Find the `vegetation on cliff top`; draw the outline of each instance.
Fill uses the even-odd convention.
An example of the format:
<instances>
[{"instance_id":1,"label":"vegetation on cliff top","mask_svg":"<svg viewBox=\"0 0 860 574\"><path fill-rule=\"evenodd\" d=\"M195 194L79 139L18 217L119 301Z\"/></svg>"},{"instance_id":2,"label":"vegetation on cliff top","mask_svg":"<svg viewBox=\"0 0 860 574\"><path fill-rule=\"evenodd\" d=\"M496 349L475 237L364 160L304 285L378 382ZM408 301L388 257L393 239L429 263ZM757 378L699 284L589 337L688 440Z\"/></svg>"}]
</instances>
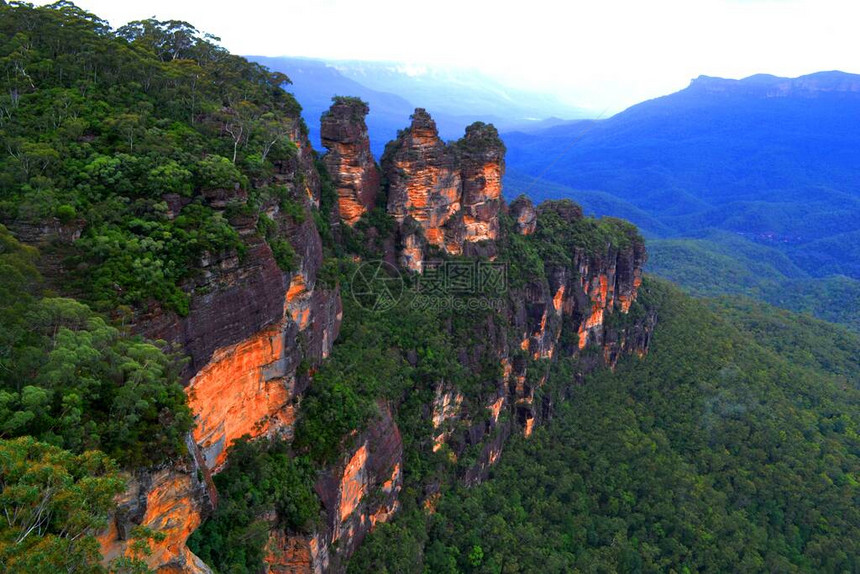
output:
<instances>
[{"instance_id":1,"label":"vegetation on cliff top","mask_svg":"<svg viewBox=\"0 0 860 574\"><path fill-rule=\"evenodd\" d=\"M10 225L39 224L53 219L81 233L81 239L56 255L65 258L79 296L101 311L156 301L182 314L188 312L189 296L182 284L195 275L205 254L242 253L243 245L235 229L210 203L206 191L242 200L237 188L252 190L272 172L273 163L293 156L296 150L288 135L302 128L297 101L280 87L289 79L227 52L186 22L143 20L112 31L105 22L67 2L36 8L24 3L0 4L0 120L6 152L0 158L0 220ZM290 267L287 246L278 245L283 267Z\"/></svg>"},{"instance_id":2,"label":"vegetation on cliff top","mask_svg":"<svg viewBox=\"0 0 860 574\"><path fill-rule=\"evenodd\" d=\"M35 267L36 250L19 244L0 224L0 351L0 438L28 435L77 453L97 448L127 467L156 464L185 452L184 435L192 427L193 419L177 377L181 363L158 346L127 334L76 300L43 295L41 291L41 278Z\"/></svg>"}]
</instances>

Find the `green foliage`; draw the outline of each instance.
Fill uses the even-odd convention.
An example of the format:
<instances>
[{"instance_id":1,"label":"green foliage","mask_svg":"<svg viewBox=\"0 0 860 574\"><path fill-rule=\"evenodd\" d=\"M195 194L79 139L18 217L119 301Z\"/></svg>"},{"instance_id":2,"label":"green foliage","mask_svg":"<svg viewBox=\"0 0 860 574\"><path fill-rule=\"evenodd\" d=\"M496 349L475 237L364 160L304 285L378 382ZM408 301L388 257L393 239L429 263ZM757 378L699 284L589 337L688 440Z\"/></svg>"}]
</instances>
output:
<instances>
[{"instance_id":1,"label":"green foliage","mask_svg":"<svg viewBox=\"0 0 860 574\"><path fill-rule=\"evenodd\" d=\"M467 126L464 137L456 141L454 145L457 149L468 152L482 153L489 149L496 149L504 153L505 149L505 145L494 125L477 121Z\"/></svg>"},{"instance_id":2,"label":"green foliage","mask_svg":"<svg viewBox=\"0 0 860 574\"><path fill-rule=\"evenodd\" d=\"M239 186L242 180L241 174L234 164L234 163L225 157L214 155L205 158L198 162L195 167L196 177L197 183L200 188L207 189L224 189L231 190Z\"/></svg>"},{"instance_id":3,"label":"green foliage","mask_svg":"<svg viewBox=\"0 0 860 574\"><path fill-rule=\"evenodd\" d=\"M699 239L670 239L652 240L648 242L649 259L648 270L676 282L690 293L697 296L744 295L793 311L809 313L818 318L843 324L855 331L860 331L860 306L851 304L860 298L860 281L844 276L814 277L793 263L789 257L772 247L760 245L736 235L722 232L711 232Z\"/></svg>"},{"instance_id":4,"label":"green foliage","mask_svg":"<svg viewBox=\"0 0 860 574\"><path fill-rule=\"evenodd\" d=\"M67 204L58 206L55 212L56 217L63 223L68 223L72 221L76 216L76 211L74 207L70 205Z\"/></svg>"},{"instance_id":5,"label":"green foliage","mask_svg":"<svg viewBox=\"0 0 860 574\"><path fill-rule=\"evenodd\" d=\"M353 253L364 259L374 260L384 258L385 250L384 240L393 235L396 223L393 217L387 212L385 208L378 205L372 209L364 213L356 224L352 227L345 226L341 231L342 241L342 250L348 253Z\"/></svg>"},{"instance_id":6,"label":"green foliage","mask_svg":"<svg viewBox=\"0 0 860 574\"><path fill-rule=\"evenodd\" d=\"M535 242L531 241L528 236L524 236L517 233L512 218L503 212L500 216L500 222L503 232L503 243L500 247L499 261L507 264L508 281L511 288L524 288L529 282L540 281L546 277L544 265Z\"/></svg>"},{"instance_id":7,"label":"green foliage","mask_svg":"<svg viewBox=\"0 0 860 574\"><path fill-rule=\"evenodd\" d=\"M191 196L193 191L192 182L192 173L178 164L175 160L169 160L165 164L158 165L150 170L147 177L150 188L150 193L154 196L159 197L164 194L169 193L175 193L184 196Z\"/></svg>"},{"instance_id":8,"label":"green foliage","mask_svg":"<svg viewBox=\"0 0 860 574\"><path fill-rule=\"evenodd\" d=\"M115 506L114 497L124 490L126 484L118 476L114 463L102 453L90 451L77 455L27 437L0 441L0 505L4 518L0 523L0 568L5 572L25 572L35 574L52 574L59 571L89 573L105 572L99 563L101 559L95 534L106 527L108 514Z\"/></svg>"},{"instance_id":9,"label":"green foliage","mask_svg":"<svg viewBox=\"0 0 860 574\"><path fill-rule=\"evenodd\" d=\"M285 237L277 222L265 213L261 213L258 219L257 230L265 238L271 249L275 260L281 270L288 273L297 270L298 256L291 244ZM290 196L289 192L283 185L262 189L263 198L274 196L278 200L280 211L287 215L292 223L299 224L303 222L305 217L305 208L303 204Z\"/></svg>"},{"instance_id":10,"label":"green foliage","mask_svg":"<svg viewBox=\"0 0 860 574\"><path fill-rule=\"evenodd\" d=\"M800 315L742 297L724 297L707 301L710 307L744 331L750 333L759 344L770 349L789 360L794 365L817 369L850 378L860 371L860 336L838 326L804 315Z\"/></svg>"},{"instance_id":11,"label":"green foliage","mask_svg":"<svg viewBox=\"0 0 860 574\"><path fill-rule=\"evenodd\" d=\"M597 219L582 217L581 207L567 200L546 201L539 209L536 233L528 237L534 242L543 262L561 265L571 265L571 255L580 249L589 254L597 254L604 253L610 245L618 250L628 249L633 243L643 244L643 240L635 226L622 220L608 217Z\"/></svg>"},{"instance_id":12,"label":"green foliage","mask_svg":"<svg viewBox=\"0 0 860 574\"><path fill-rule=\"evenodd\" d=\"M291 272L297 270L297 256L291 244L285 239L278 238L270 241L269 244L272 250L273 256L280 269L285 272Z\"/></svg>"},{"instance_id":13,"label":"green foliage","mask_svg":"<svg viewBox=\"0 0 860 574\"><path fill-rule=\"evenodd\" d=\"M480 397L497 383L500 367L488 348L473 368L460 362L458 350L476 345L484 335L481 330L486 314L474 312L467 316L452 310L448 304L421 306L414 304L415 293L406 287L396 307L382 313L364 308L351 296L357 268L351 261L341 259L339 283L343 292L344 318L339 336L329 357L314 374L313 382L304 398L296 427L295 448L321 463L330 461L340 452L347 437L354 431L361 431L377 413L379 401L402 405L397 414L399 426L409 447L406 455L412 458L409 472L418 477L434 465L434 454L419 452L421 437L430 437L429 422L421 414L440 381L457 381L457 387L465 396L465 405L472 405ZM380 276L373 288L382 286ZM330 261L330 271L335 272L334 262Z\"/></svg>"},{"instance_id":14,"label":"green foliage","mask_svg":"<svg viewBox=\"0 0 860 574\"><path fill-rule=\"evenodd\" d=\"M669 286L648 279L641 292L661 317L647 358L626 358L614 372L603 370L588 377L583 386L570 387L576 365L563 360L552 371L547 391L569 395L567 401L557 401L554 416L528 438L513 438L488 481L472 489L457 487L442 496L435 515L425 517L418 503L409 504L386 532L373 532L355 557L354 563L393 573L399 553L386 551L375 538L385 538L389 548L418 542L423 564L410 570L481 572L662 571L714 571L849 572L860 568L858 489L858 420L860 342L823 323L749 304L718 303L719 315ZM841 341L829 355L828 345Z\"/></svg>"},{"instance_id":15,"label":"green foliage","mask_svg":"<svg viewBox=\"0 0 860 574\"><path fill-rule=\"evenodd\" d=\"M287 445L283 440L264 440L250 441L248 436L235 441L228 452L228 467L214 478L219 494L219 504L213 516L202 525L189 539L189 547L200 557L219 572L240 574L258 572L262 566L264 547L271 527L308 532L313 528L319 512L319 503L312 487L315 474L307 458L292 458ZM277 513L279 524L270 524L266 516Z\"/></svg>"},{"instance_id":16,"label":"green foliage","mask_svg":"<svg viewBox=\"0 0 860 574\"><path fill-rule=\"evenodd\" d=\"M183 288L205 254L232 250L241 255L245 245L227 221L207 203L213 191L219 194L253 195L254 187L268 183L258 175L272 172L274 162L296 154L291 138L301 108L281 87L289 79L229 53L184 21L135 21L113 33L105 22L71 4L62 2L41 7L18 3L0 5L0 126L5 153L0 158L0 186L4 190L0 218L37 223L50 217L84 226L81 240L74 243L66 263L76 272L75 294L100 309L159 302L183 315L189 311L189 299ZM177 195L194 200L175 219L164 198ZM279 263L289 268L290 250L278 245ZM290 216L300 217L295 204L283 204Z\"/></svg>"},{"instance_id":17,"label":"green foliage","mask_svg":"<svg viewBox=\"0 0 860 574\"><path fill-rule=\"evenodd\" d=\"M346 105L351 107L353 111L353 121L361 121L368 114L370 109L368 103L357 97L351 96L334 95L331 99L333 105ZM330 109L323 114L326 115L330 114Z\"/></svg>"},{"instance_id":18,"label":"green foliage","mask_svg":"<svg viewBox=\"0 0 860 574\"><path fill-rule=\"evenodd\" d=\"M624 221L613 218L594 219L582 216L581 207L568 200L546 201L539 211L536 233L526 236L517 233L514 222L509 214L500 214L500 222L503 232L500 247L499 261L507 265L509 286L516 289L523 288L528 284L546 279L546 266L571 266L576 253L598 256L613 250L625 250L636 244L642 244L643 240L636 227Z\"/></svg>"},{"instance_id":19,"label":"green foliage","mask_svg":"<svg viewBox=\"0 0 860 574\"><path fill-rule=\"evenodd\" d=\"M29 435L77 453L93 449L102 450L124 465L133 466L154 464L184 452L183 436L194 424L184 393L178 381L179 362L160 348L137 337L129 337L94 313L85 305L71 299L38 297L39 276L34 267L34 250L20 245L0 225L0 320L4 327L0 336L0 437Z\"/></svg>"},{"instance_id":20,"label":"green foliage","mask_svg":"<svg viewBox=\"0 0 860 574\"><path fill-rule=\"evenodd\" d=\"M151 542L159 543L165 540L166 536L163 532L157 531L145 526L138 525L131 528L131 542L128 546L125 554L110 560L108 568L110 574L155 574L148 566L147 560L152 554Z\"/></svg>"},{"instance_id":21,"label":"green foliage","mask_svg":"<svg viewBox=\"0 0 860 574\"><path fill-rule=\"evenodd\" d=\"M191 274L205 252L216 253L233 250L243 255L245 248L236 231L221 214L199 203L193 203L185 207L172 222L164 215L165 203L137 203L131 207L140 216L91 226L76 244L79 253L78 260L85 265L86 272L79 275L79 281L91 292L91 297L97 306L108 309L121 304L134 304L153 298L163 302L181 315L188 314L189 296L181 289L180 281Z\"/></svg>"}]
</instances>

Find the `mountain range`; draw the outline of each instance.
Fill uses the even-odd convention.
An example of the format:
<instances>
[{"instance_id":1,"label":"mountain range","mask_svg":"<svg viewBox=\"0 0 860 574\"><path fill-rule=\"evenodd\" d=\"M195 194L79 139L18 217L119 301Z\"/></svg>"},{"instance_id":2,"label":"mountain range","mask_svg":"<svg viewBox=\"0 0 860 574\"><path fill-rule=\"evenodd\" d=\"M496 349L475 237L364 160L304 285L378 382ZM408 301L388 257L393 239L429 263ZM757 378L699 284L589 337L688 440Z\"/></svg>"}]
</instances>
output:
<instances>
[{"instance_id":1,"label":"mountain range","mask_svg":"<svg viewBox=\"0 0 860 574\"><path fill-rule=\"evenodd\" d=\"M417 66L393 62L333 61L305 58L250 56L251 60L288 75L292 82L288 88L302 104L304 117L309 127L312 144L319 146L319 118L328 108L333 96L356 96L369 103L370 107L367 123L373 138L371 143L374 155L381 156L383 143L394 138L400 128L407 123L414 109L420 106L433 115L442 138L448 140L462 136L462 126L477 120L492 123L499 129L514 130L529 130L570 119L586 117L588 112L565 103L555 97L505 85L477 71L427 66Z\"/></svg>"},{"instance_id":2,"label":"mountain range","mask_svg":"<svg viewBox=\"0 0 860 574\"><path fill-rule=\"evenodd\" d=\"M651 270L674 280L698 294L742 293L860 328L856 302L860 300L860 170L856 159L860 146L860 76L838 72L824 72L792 79L759 74L739 81L699 76L685 90L636 105L606 120L572 122L529 133L513 132L502 134L508 149L507 193L512 196L524 191L536 199L572 197L594 214L622 216L638 224L650 239ZM834 316L834 303L847 296L854 304Z\"/></svg>"}]
</instances>

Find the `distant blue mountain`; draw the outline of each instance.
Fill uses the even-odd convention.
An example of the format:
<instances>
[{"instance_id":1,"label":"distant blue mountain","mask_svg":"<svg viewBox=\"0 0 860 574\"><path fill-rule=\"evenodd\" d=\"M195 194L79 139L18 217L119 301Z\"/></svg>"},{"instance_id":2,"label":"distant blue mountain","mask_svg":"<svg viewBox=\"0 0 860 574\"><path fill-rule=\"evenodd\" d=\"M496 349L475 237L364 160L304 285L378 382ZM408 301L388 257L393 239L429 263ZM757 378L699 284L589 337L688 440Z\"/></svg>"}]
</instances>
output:
<instances>
[{"instance_id":1,"label":"distant blue mountain","mask_svg":"<svg viewBox=\"0 0 860 574\"><path fill-rule=\"evenodd\" d=\"M680 92L638 104L606 120L569 123L530 133L507 133L502 136L508 146L507 163L513 179L527 180L535 198L556 197L576 189L599 190L630 206L626 210L650 218L647 226L658 236L693 236L709 229L727 230L781 251L812 275L843 274L860 279L860 76L838 72L825 72L791 79L760 75L736 81L701 76ZM527 179L540 176L542 181L567 187L567 192ZM523 185L514 185L510 193L523 189ZM618 203L606 213L618 210Z\"/></svg>"},{"instance_id":2,"label":"distant blue mountain","mask_svg":"<svg viewBox=\"0 0 860 574\"><path fill-rule=\"evenodd\" d=\"M648 238L649 270L673 280L697 295L744 294L796 311L805 311L860 331L860 76L838 72L825 72L791 79L759 74L739 81L700 76L685 90L639 104L606 120L569 122L539 130L502 134L508 149L505 191L510 198L523 191L536 199L571 197L592 214L623 217L639 225Z\"/></svg>"},{"instance_id":3,"label":"distant blue mountain","mask_svg":"<svg viewBox=\"0 0 860 574\"><path fill-rule=\"evenodd\" d=\"M403 64L347 61L328 61L301 58L249 56L250 59L289 76L293 83L287 89L294 93L303 107L303 115L309 127L313 144L319 148L319 119L335 95L356 96L370 103L370 113L367 120L373 152L379 157L387 142L395 138L398 130L409 126L409 117L416 107L426 108L436 121L442 139L457 139L462 136L466 125L479 120L494 124L500 129L530 130L546 121L545 126L584 116L584 111L565 104L550 96L510 88L477 73L437 68L413 68Z\"/></svg>"}]
</instances>

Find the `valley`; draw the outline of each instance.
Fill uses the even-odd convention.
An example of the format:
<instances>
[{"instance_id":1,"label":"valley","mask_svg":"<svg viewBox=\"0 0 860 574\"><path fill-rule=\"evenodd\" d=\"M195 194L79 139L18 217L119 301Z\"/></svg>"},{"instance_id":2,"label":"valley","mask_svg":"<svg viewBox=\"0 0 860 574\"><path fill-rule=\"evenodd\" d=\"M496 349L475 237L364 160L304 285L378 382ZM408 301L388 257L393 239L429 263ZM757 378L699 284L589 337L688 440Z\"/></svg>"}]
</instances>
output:
<instances>
[{"instance_id":1,"label":"valley","mask_svg":"<svg viewBox=\"0 0 860 574\"><path fill-rule=\"evenodd\" d=\"M850 124L858 90L855 76L829 72L793 80L760 76L741 81L699 78L686 90L595 121L553 98L505 88L478 74L406 73L394 65L237 56L187 22L149 18L117 27L68 1L43 6L0 2L0 126L6 151L0 158L0 474L0 572L16 573L258 574L738 571L845 572L860 570L860 346L856 236L857 132Z\"/></svg>"}]
</instances>

